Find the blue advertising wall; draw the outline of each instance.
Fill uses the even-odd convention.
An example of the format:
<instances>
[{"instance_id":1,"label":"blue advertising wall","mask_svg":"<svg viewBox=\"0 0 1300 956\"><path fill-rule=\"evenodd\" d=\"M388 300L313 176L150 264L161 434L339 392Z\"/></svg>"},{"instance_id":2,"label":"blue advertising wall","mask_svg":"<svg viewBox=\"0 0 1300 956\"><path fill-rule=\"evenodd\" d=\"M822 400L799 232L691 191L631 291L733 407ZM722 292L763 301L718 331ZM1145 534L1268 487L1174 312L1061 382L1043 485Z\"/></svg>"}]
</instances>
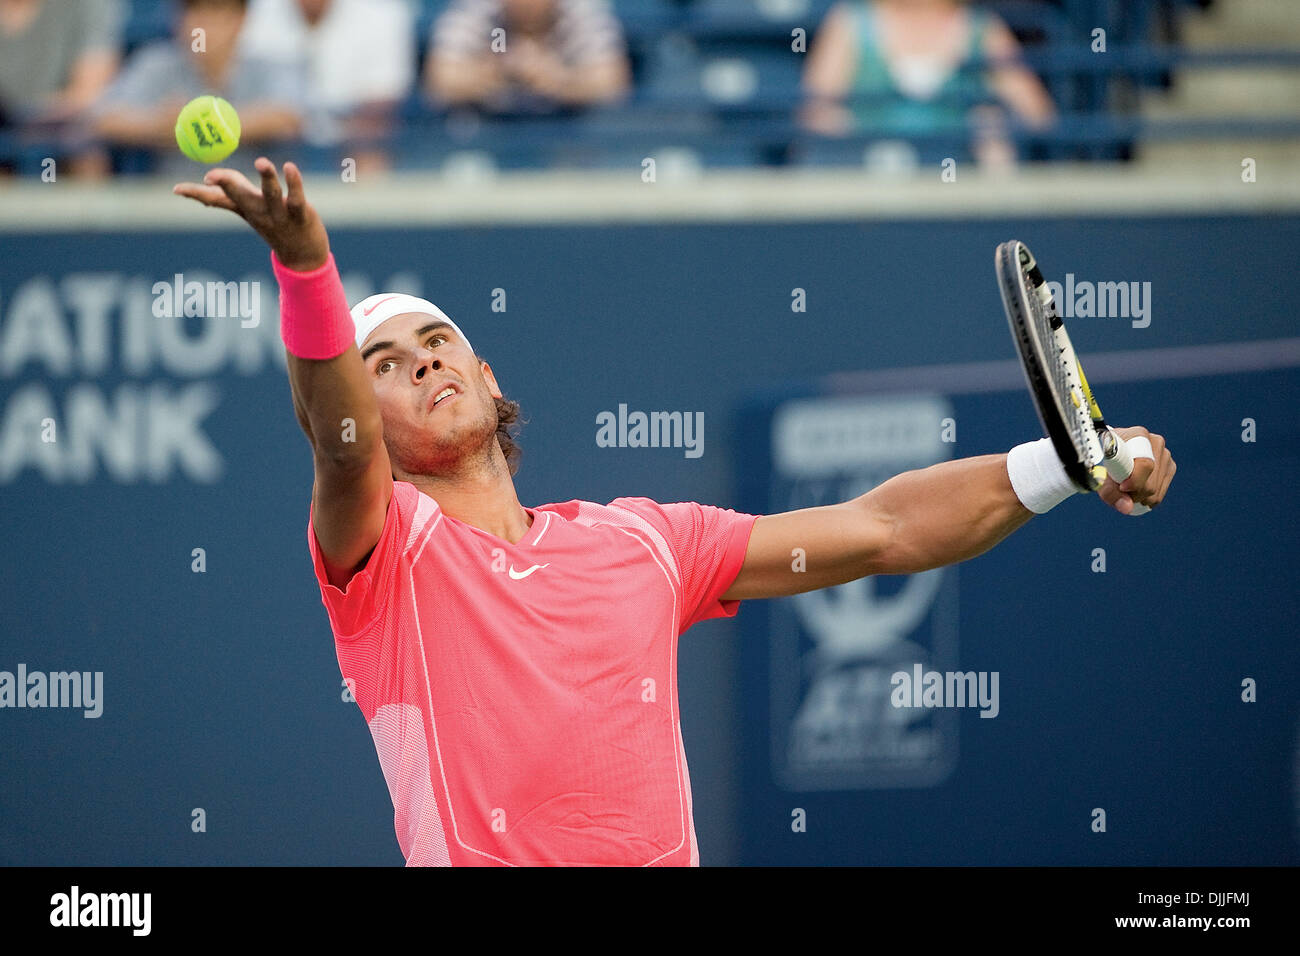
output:
<instances>
[{"instance_id":1,"label":"blue advertising wall","mask_svg":"<svg viewBox=\"0 0 1300 956\"><path fill-rule=\"evenodd\" d=\"M1295 622L1300 606L1292 561L1298 528L1295 496L1259 490L1293 487L1299 446L1292 416L1275 454L1241 440L1242 420L1261 407L1280 426L1300 394L1300 377L1290 370L1098 386L1103 402L1163 425L1180 464L1170 500L1150 516L1122 519L1094 497L1073 499L1027 525L983 557L922 575L868 579L798 598L755 603L742 623L742 706L752 735L744 753L741 858L750 863L938 865L1235 865L1295 863L1297 735ZM882 393L785 395L752 405L738 436L743 510L772 511L848 499L883 479L894 456L913 455L912 467L1009 446L1035 424L1028 395L1021 389L985 394ZM927 450L895 434L878 435L821 468L779 461L774 449L789 438L791 408L823 417L846 411L877 423L896 421L935 438ZM920 672L975 674L990 695L917 708L920 690L895 700L896 673L914 678ZM1191 391L1212 397L1192 427L1181 421ZM957 440L944 448L938 423L949 415ZM1256 702L1243 702L1247 678L1256 685Z\"/></svg>"},{"instance_id":2,"label":"blue advertising wall","mask_svg":"<svg viewBox=\"0 0 1300 956\"><path fill-rule=\"evenodd\" d=\"M292 413L275 326L275 292L265 248L252 233L0 234L0 669L103 671L102 712L0 708L0 862L8 864L400 864L387 791L361 714L345 696L305 545L311 456ZM930 777L911 766L814 767L816 781L783 765L789 720L815 683L798 669L815 643L790 602L747 602L735 620L706 622L684 637L679 661L683 723L703 863L1297 863L1296 463L1296 370L1165 380L1154 366L1151 379L1108 383L1103 401L1114 418L1165 433L1180 463L1173 496L1157 515L1124 521L1093 500L1071 501L984 556L945 572L905 638L950 669L1000 672L1001 708L995 720L970 711L936 714ZM834 474L815 488L772 469L773 417L788 400L828 395L827 373L1011 359L991 264L996 242L1022 237L1055 276L1152 283L1151 324L1138 329L1126 318L1079 318L1070 328L1081 354L1294 338L1296 216L1183 217L1044 220L331 230L331 242L353 297L392 287L426 294L460 322L527 417L517 489L524 504L635 495L763 511L871 485L880 470ZM1024 391L944 391L929 385L907 399L940 402L958 428L942 455L995 453L1038 434ZM154 317L152 288L179 273L187 279L261 282L261 319ZM704 413L704 450L598 447L596 417L620 407ZM870 584L880 607L910 585L884 580ZM794 671L783 685L771 677L776 653ZM1107 809L1107 832L1091 831L1093 808ZM1107 572L1089 570L1096 547L1107 549ZM1241 701L1242 679L1257 681L1257 702ZM1257 421L1257 441L1242 442L1242 419Z\"/></svg>"}]
</instances>

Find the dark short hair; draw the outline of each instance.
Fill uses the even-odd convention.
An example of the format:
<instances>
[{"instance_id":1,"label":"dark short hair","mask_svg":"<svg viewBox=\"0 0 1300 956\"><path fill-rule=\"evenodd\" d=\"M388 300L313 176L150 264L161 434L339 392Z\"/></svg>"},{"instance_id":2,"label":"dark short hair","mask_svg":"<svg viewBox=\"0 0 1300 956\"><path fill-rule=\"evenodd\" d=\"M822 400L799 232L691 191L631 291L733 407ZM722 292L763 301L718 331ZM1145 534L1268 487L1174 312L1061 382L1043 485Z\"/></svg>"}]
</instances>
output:
<instances>
[{"instance_id":1,"label":"dark short hair","mask_svg":"<svg viewBox=\"0 0 1300 956\"><path fill-rule=\"evenodd\" d=\"M522 451L515 438L523 423L520 418L520 407L519 402L504 398L495 398L498 420L496 436L508 466L510 475L514 476L517 472Z\"/></svg>"}]
</instances>

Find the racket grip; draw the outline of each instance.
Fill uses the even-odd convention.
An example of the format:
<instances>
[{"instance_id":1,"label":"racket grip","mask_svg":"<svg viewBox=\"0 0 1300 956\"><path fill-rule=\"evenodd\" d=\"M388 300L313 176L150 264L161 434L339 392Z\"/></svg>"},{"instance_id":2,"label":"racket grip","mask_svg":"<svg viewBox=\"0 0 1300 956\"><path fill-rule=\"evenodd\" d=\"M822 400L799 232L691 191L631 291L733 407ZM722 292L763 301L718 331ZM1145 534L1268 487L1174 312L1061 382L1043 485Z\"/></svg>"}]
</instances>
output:
<instances>
[{"instance_id":1,"label":"racket grip","mask_svg":"<svg viewBox=\"0 0 1300 956\"><path fill-rule=\"evenodd\" d=\"M1103 440L1103 464L1109 476L1119 485L1132 474L1134 464L1132 455L1123 439L1109 428ZM1131 516L1141 515L1150 511L1149 507L1134 501Z\"/></svg>"}]
</instances>

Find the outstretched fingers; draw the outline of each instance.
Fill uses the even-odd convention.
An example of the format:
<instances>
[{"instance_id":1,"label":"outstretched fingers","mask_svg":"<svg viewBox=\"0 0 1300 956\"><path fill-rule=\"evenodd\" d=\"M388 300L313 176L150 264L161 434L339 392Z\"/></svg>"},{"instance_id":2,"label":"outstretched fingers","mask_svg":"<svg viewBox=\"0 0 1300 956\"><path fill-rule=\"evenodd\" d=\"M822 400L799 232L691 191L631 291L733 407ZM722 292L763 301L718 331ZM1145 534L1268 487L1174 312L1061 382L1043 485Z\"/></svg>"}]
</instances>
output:
<instances>
[{"instance_id":1,"label":"outstretched fingers","mask_svg":"<svg viewBox=\"0 0 1300 956\"><path fill-rule=\"evenodd\" d=\"M235 212L239 212L237 206L220 187L211 185L202 185L188 182L176 184L173 188L173 194L193 199L207 206L224 209Z\"/></svg>"},{"instance_id":2,"label":"outstretched fingers","mask_svg":"<svg viewBox=\"0 0 1300 956\"><path fill-rule=\"evenodd\" d=\"M260 192L241 171L228 168L214 168L204 174L204 184L217 187L223 192L233 205L234 210L246 219L263 211Z\"/></svg>"},{"instance_id":3,"label":"outstretched fingers","mask_svg":"<svg viewBox=\"0 0 1300 956\"><path fill-rule=\"evenodd\" d=\"M286 205L287 212L291 220L295 222L301 222L304 218L306 207L305 191L301 171L293 162L285 162L283 169L288 190Z\"/></svg>"},{"instance_id":4,"label":"outstretched fingers","mask_svg":"<svg viewBox=\"0 0 1300 956\"><path fill-rule=\"evenodd\" d=\"M266 204L266 211L273 221L279 221L284 218L286 214L282 191L277 171L273 163L265 157L259 157L255 162L255 167L261 175L261 192Z\"/></svg>"}]
</instances>

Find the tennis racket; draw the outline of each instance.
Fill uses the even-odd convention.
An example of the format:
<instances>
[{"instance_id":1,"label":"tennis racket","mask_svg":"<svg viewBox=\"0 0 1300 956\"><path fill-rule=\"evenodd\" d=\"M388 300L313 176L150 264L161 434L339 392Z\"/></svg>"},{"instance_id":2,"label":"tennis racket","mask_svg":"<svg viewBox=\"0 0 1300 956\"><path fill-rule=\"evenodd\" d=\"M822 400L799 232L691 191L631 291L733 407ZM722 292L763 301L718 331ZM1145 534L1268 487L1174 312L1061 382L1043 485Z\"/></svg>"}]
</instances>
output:
<instances>
[{"instance_id":1,"label":"tennis racket","mask_svg":"<svg viewBox=\"0 0 1300 956\"><path fill-rule=\"evenodd\" d=\"M1106 423L1072 345L1056 303L1032 253L1024 243L1013 240L998 245L995 256L999 286L1008 322L1039 418L1070 480L1085 493L1099 490L1108 475L1118 484L1129 477L1133 469L1133 458L1123 439ZM1151 509L1135 501L1132 515L1144 514Z\"/></svg>"}]
</instances>

